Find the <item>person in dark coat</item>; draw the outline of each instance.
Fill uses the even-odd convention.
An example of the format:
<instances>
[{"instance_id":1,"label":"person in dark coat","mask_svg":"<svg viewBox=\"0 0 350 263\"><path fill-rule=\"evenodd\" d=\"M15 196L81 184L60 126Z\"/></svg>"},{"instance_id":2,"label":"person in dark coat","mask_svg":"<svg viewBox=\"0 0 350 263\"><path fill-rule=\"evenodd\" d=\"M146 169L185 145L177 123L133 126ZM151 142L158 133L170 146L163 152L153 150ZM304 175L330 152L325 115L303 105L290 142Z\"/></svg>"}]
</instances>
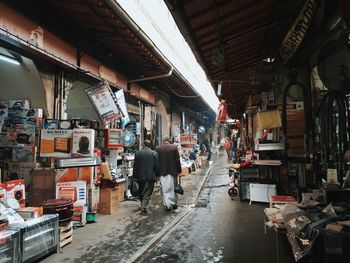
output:
<instances>
[{"instance_id":1,"label":"person in dark coat","mask_svg":"<svg viewBox=\"0 0 350 263\"><path fill-rule=\"evenodd\" d=\"M158 153L150 149L151 143L149 140L145 140L143 149L137 152L136 152L134 161L133 172L133 179L138 181L139 185L139 196L141 203L141 213L147 213L147 207L151 198L154 189L154 185L156 180L159 175L159 164Z\"/></svg>"},{"instance_id":2,"label":"person in dark coat","mask_svg":"<svg viewBox=\"0 0 350 263\"><path fill-rule=\"evenodd\" d=\"M173 144L171 144L168 136L163 136L163 144L156 149L158 153L159 158L160 180L161 191L164 205L167 211L169 211L172 209L177 209L177 195L175 192L175 187L178 183L178 177L181 173L181 165L180 161L179 152L177 146Z\"/></svg>"}]
</instances>

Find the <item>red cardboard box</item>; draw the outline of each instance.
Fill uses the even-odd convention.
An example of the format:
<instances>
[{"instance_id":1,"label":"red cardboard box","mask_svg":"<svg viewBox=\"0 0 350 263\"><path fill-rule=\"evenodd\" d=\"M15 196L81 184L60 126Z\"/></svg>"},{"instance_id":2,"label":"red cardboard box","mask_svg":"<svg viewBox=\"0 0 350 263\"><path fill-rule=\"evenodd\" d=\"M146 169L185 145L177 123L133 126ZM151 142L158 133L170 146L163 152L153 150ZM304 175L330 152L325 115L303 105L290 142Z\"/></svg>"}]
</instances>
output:
<instances>
[{"instance_id":1,"label":"red cardboard box","mask_svg":"<svg viewBox=\"0 0 350 263\"><path fill-rule=\"evenodd\" d=\"M0 182L0 198L6 198L7 194L6 188L6 184L1 184Z\"/></svg>"},{"instance_id":2,"label":"red cardboard box","mask_svg":"<svg viewBox=\"0 0 350 263\"><path fill-rule=\"evenodd\" d=\"M11 197L16 199L20 204L21 207L25 207L25 187L24 180L14 180L12 181L8 181L6 184L7 197Z\"/></svg>"}]
</instances>

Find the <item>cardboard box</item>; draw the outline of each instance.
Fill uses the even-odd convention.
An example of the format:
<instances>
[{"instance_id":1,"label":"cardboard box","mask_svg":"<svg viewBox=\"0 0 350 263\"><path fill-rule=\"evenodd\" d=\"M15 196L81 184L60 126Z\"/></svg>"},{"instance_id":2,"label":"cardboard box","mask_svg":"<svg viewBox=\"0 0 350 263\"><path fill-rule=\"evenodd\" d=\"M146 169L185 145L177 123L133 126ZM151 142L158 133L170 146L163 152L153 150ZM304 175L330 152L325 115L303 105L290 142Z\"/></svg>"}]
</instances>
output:
<instances>
[{"instance_id":1,"label":"cardboard box","mask_svg":"<svg viewBox=\"0 0 350 263\"><path fill-rule=\"evenodd\" d=\"M87 184L89 185L93 184L95 176L95 167L82 167L80 168L79 169L79 180L86 181Z\"/></svg>"},{"instance_id":2,"label":"cardboard box","mask_svg":"<svg viewBox=\"0 0 350 263\"><path fill-rule=\"evenodd\" d=\"M259 126L259 127L261 130L266 129L270 129L283 127L282 126L280 115L278 111L276 110L276 111L257 112L257 118Z\"/></svg>"},{"instance_id":3,"label":"cardboard box","mask_svg":"<svg viewBox=\"0 0 350 263\"><path fill-rule=\"evenodd\" d=\"M100 190L99 186L91 185L88 188L88 211L91 212L95 213L98 211L100 198Z\"/></svg>"},{"instance_id":4,"label":"cardboard box","mask_svg":"<svg viewBox=\"0 0 350 263\"><path fill-rule=\"evenodd\" d=\"M0 147L0 160L5 161L12 161L12 159L13 147Z\"/></svg>"},{"instance_id":5,"label":"cardboard box","mask_svg":"<svg viewBox=\"0 0 350 263\"><path fill-rule=\"evenodd\" d=\"M74 201L74 205L86 205L87 201L87 191L86 182L84 181L74 181L70 182L56 183L56 198L65 198Z\"/></svg>"},{"instance_id":6,"label":"cardboard box","mask_svg":"<svg viewBox=\"0 0 350 263\"><path fill-rule=\"evenodd\" d=\"M27 115L30 107L29 101L27 100L10 100L9 103L9 107L8 118L26 118Z\"/></svg>"},{"instance_id":7,"label":"cardboard box","mask_svg":"<svg viewBox=\"0 0 350 263\"><path fill-rule=\"evenodd\" d=\"M118 199L119 201L123 201L124 200L124 196L126 188L126 181L121 181L123 182L117 182L117 185L116 185L118 189Z\"/></svg>"},{"instance_id":8,"label":"cardboard box","mask_svg":"<svg viewBox=\"0 0 350 263\"><path fill-rule=\"evenodd\" d=\"M73 145L72 154L75 156L87 157L91 157L94 156L95 133L96 132L92 129L74 129L73 132Z\"/></svg>"},{"instance_id":9,"label":"cardboard box","mask_svg":"<svg viewBox=\"0 0 350 263\"><path fill-rule=\"evenodd\" d=\"M6 198L7 196L6 184L4 184L0 183L0 199L2 198Z\"/></svg>"},{"instance_id":10,"label":"cardboard box","mask_svg":"<svg viewBox=\"0 0 350 263\"><path fill-rule=\"evenodd\" d=\"M3 147L14 147L16 144L15 132L11 131L13 132L6 132L0 133L0 146Z\"/></svg>"},{"instance_id":11,"label":"cardboard box","mask_svg":"<svg viewBox=\"0 0 350 263\"><path fill-rule=\"evenodd\" d=\"M114 213L118 210L119 206L118 192L118 188L114 188L112 189L100 189L100 199L99 208L98 210L100 214L109 214L109 215Z\"/></svg>"},{"instance_id":12,"label":"cardboard box","mask_svg":"<svg viewBox=\"0 0 350 263\"><path fill-rule=\"evenodd\" d=\"M40 148L40 157L56 157L60 158L71 157L71 147L73 134L73 130L59 130L41 129Z\"/></svg>"},{"instance_id":13,"label":"cardboard box","mask_svg":"<svg viewBox=\"0 0 350 263\"><path fill-rule=\"evenodd\" d=\"M28 207L24 208L21 208L16 210L17 213L25 220L37 218L41 217L43 215L43 211L42 207Z\"/></svg>"},{"instance_id":14,"label":"cardboard box","mask_svg":"<svg viewBox=\"0 0 350 263\"><path fill-rule=\"evenodd\" d=\"M16 127L16 140L17 144L24 144L28 145L29 144L33 144L35 141L35 125L27 124L17 124Z\"/></svg>"},{"instance_id":15,"label":"cardboard box","mask_svg":"<svg viewBox=\"0 0 350 263\"><path fill-rule=\"evenodd\" d=\"M78 168L68 168L66 169L56 169L55 176L56 181L57 183L68 182L77 181L79 177Z\"/></svg>"},{"instance_id":16,"label":"cardboard box","mask_svg":"<svg viewBox=\"0 0 350 263\"><path fill-rule=\"evenodd\" d=\"M36 158L35 155L35 147L33 146L20 146L16 147L13 147L12 156L12 161L15 162L34 162Z\"/></svg>"},{"instance_id":17,"label":"cardboard box","mask_svg":"<svg viewBox=\"0 0 350 263\"><path fill-rule=\"evenodd\" d=\"M6 182L6 187L7 195L8 199L10 197L14 198L19 202L21 207L25 207L26 203L25 202L25 187L24 180L20 179L22 180L15 180Z\"/></svg>"},{"instance_id":18,"label":"cardboard box","mask_svg":"<svg viewBox=\"0 0 350 263\"><path fill-rule=\"evenodd\" d=\"M74 204L73 207L74 214L73 215L72 221L75 226L83 226L86 224L86 220L87 206L83 204Z\"/></svg>"}]
</instances>

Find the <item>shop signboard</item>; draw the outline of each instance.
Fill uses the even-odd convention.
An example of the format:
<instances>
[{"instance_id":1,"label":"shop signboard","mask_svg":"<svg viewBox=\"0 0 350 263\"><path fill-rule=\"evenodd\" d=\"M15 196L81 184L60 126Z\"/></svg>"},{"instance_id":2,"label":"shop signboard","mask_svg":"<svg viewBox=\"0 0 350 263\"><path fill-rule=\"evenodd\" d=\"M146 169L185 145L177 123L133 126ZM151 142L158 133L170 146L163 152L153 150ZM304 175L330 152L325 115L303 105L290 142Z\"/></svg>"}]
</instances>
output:
<instances>
[{"instance_id":1,"label":"shop signboard","mask_svg":"<svg viewBox=\"0 0 350 263\"><path fill-rule=\"evenodd\" d=\"M56 157L60 158L61 157L71 157L71 146L73 134L73 130L59 130L41 129L40 150L40 157Z\"/></svg>"},{"instance_id":2,"label":"shop signboard","mask_svg":"<svg viewBox=\"0 0 350 263\"><path fill-rule=\"evenodd\" d=\"M114 94L108 84L105 82L98 85L86 88L85 90L101 120L103 124L107 124L117 119L122 113L119 106L116 98Z\"/></svg>"},{"instance_id":3,"label":"shop signboard","mask_svg":"<svg viewBox=\"0 0 350 263\"><path fill-rule=\"evenodd\" d=\"M282 60L285 65L296 52L302 41L311 24L312 19L314 15L316 7L316 0L309 0L304 3L303 7L300 12L292 27L287 34L283 40L281 45L279 49Z\"/></svg>"},{"instance_id":4,"label":"shop signboard","mask_svg":"<svg viewBox=\"0 0 350 263\"><path fill-rule=\"evenodd\" d=\"M117 99L117 101L121 109L125 119L128 120L129 118L127 109L126 102L124 94L124 92L121 88L120 90L114 93Z\"/></svg>"}]
</instances>

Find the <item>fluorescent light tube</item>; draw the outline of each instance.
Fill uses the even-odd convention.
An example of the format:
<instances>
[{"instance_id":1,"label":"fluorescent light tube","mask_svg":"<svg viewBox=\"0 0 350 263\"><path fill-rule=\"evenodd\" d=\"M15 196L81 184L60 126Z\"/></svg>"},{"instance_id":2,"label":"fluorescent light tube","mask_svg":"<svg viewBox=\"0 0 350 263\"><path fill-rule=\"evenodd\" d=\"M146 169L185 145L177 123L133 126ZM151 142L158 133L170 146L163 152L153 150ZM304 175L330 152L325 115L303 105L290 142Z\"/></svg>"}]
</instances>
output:
<instances>
[{"instance_id":1,"label":"fluorescent light tube","mask_svg":"<svg viewBox=\"0 0 350 263\"><path fill-rule=\"evenodd\" d=\"M16 65L20 65L20 62L13 58L0 54L0 60Z\"/></svg>"}]
</instances>

